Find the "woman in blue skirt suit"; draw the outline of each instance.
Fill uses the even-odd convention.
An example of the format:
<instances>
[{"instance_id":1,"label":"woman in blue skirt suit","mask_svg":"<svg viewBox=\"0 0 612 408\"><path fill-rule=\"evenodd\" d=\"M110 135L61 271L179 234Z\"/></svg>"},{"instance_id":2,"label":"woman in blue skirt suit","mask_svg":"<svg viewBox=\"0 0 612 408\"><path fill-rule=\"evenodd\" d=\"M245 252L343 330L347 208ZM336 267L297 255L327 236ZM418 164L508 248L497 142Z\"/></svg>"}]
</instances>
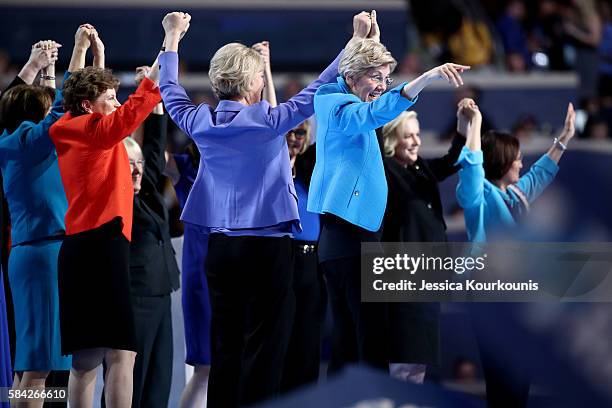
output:
<instances>
[{"instance_id":1,"label":"woman in blue skirt suit","mask_svg":"<svg viewBox=\"0 0 612 408\"><path fill-rule=\"evenodd\" d=\"M37 44L52 56L52 63L41 70L41 86L25 85L15 86L3 94L0 103L0 115L5 132L0 136L0 166L3 176L3 186L9 209L12 224L11 237L12 245L9 261L9 280L13 296L15 318L16 344L14 367L15 375L14 388L44 388L47 375L51 370L69 370L71 366L71 357L61 355L57 269L57 258L65 231L64 218L68 206L60 176L55 148L49 136L49 127L63 115L62 95L59 90L55 91L55 64L59 44L52 41L45 41ZM84 51L89 47L90 39L94 32L90 26L80 26L75 37L80 46L75 48L69 71L80 68L84 65ZM39 400L27 406L42 406L43 401Z\"/></svg>"}]
</instances>

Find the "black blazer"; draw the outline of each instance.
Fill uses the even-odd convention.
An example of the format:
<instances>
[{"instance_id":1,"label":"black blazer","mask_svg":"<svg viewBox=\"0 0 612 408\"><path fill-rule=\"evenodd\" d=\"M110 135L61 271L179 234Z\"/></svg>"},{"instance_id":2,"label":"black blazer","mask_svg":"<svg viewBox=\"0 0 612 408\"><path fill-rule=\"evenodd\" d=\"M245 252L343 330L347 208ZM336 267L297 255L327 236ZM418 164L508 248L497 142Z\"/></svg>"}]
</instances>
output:
<instances>
[{"instance_id":1,"label":"black blazer","mask_svg":"<svg viewBox=\"0 0 612 408\"><path fill-rule=\"evenodd\" d=\"M465 144L465 138L457 134L454 138L447 154L439 158L426 160L419 158L415 163L404 168L391 157L384 158L384 164L389 190L383 230L383 241L390 242L443 242L447 241L446 232L446 226L443 216L443 209L438 187L438 183L457 172L460 168L454 165L458 158L462 148Z\"/></svg>"},{"instance_id":2,"label":"black blazer","mask_svg":"<svg viewBox=\"0 0 612 408\"><path fill-rule=\"evenodd\" d=\"M383 241L392 242L447 242L446 227L443 216L443 210L438 187L438 183L460 170L455 164L466 139L458 134L453 140L448 153L441 158L426 160L419 158L414 164L404 168L392 158L384 158L384 165L389 189L388 198L383 227ZM439 331L439 303L403 303L387 303L388 323L389 355L392 362L418 363L437 366L440 362Z\"/></svg>"},{"instance_id":3,"label":"black blazer","mask_svg":"<svg viewBox=\"0 0 612 408\"><path fill-rule=\"evenodd\" d=\"M163 173L166 163L164 152L167 142L167 115L160 115L150 114L144 125L144 137L142 149L145 162L145 167L139 194L135 195L132 234L132 240L130 244L130 259L131 291L134 296L158 296L168 294L179 287L179 272L171 242L169 230L169 218L162 194L165 180Z\"/></svg>"}]
</instances>

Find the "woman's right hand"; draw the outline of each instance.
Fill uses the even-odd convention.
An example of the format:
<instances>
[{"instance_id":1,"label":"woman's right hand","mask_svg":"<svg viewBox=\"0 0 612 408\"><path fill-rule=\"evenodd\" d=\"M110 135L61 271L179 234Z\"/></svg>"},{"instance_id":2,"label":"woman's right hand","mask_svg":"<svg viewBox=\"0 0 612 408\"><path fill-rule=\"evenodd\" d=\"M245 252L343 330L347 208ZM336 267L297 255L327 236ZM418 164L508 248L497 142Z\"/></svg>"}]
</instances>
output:
<instances>
[{"instance_id":1,"label":"woman's right hand","mask_svg":"<svg viewBox=\"0 0 612 408\"><path fill-rule=\"evenodd\" d=\"M191 17L188 13L178 12L173 12L168 14L163 18L162 25L166 35L175 34L179 34L180 38L182 38L189 28L190 24Z\"/></svg>"}]
</instances>

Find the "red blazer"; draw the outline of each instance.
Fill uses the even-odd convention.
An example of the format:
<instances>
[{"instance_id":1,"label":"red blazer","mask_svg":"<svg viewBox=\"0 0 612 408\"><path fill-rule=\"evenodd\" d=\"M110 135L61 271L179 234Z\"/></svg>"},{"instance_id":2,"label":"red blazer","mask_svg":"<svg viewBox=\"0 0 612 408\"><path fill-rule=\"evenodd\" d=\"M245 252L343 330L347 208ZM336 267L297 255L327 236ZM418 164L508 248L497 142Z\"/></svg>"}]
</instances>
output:
<instances>
[{"instance_id":1,"label":"red blazer","mask_svg":"<svg viewBox=\"0 0 612 408\"><path fill-rule=\"evenodd\" d=\"M136 130L161 99L159 89L152 80L145 78L137 89L122 106L110 115L104 115L97 113L73 116L69 111L50 128L50 136L56 147L60 172L68 202L68 208L65 218L66 234L70 235L96 228L118 216L122 218L122 234L130 241L131 236L133 213L133 189L128 156L122 140Z\"/></svg>"}]
</instances>

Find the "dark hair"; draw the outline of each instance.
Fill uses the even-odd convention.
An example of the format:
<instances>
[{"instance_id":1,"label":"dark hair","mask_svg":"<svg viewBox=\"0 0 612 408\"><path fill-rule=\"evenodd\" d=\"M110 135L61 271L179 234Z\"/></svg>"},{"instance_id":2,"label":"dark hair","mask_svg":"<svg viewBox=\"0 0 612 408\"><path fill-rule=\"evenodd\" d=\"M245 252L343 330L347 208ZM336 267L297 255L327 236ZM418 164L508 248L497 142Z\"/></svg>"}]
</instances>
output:
<instances>
[{"instance_id":1,"label":"dark hair","mask_svg":"<svg viewBox=\"0 0 612 408\"><path fill-rule=\"evenodd\" d=\"M117 89L119 85L119 80L113 76L111 70L93 67L86 67L71 74L69 78L65 81L63 88L64 103L64 109L69 112L74 116L78 116L86 113L81 106L82 101L87 100L92 101L96 100L99 96L107 90L112 88Z\"/></svg>"},{"instance_id":2,"label":"dark hair","mask_svg":"<svg viewBox=\"0 0 612 408\"><path fill-rule=\"evenodd\" d=\"M485 133L482 139L482 149L484 157L484 164L485 176L488 180L492 181L501 179L510 169L513 163L517 159L520 148L520 144L519 139L509 133L491 130Z\"/></svg>"},{"instance_id":3,"label":"dark hair","mask_svg":"<svg viewBox=\"0 0 612 408\"><path fill-rule=\"evenodd\" d=\"M0 121L2 128L5 128L8 132L12 132L19 127L22 122L29 121L37 123L44 119L53 102L55 96L55 92L53 88L34 85L18 85L3 93L0 102Z\"/></svg>"}]
</instances>

